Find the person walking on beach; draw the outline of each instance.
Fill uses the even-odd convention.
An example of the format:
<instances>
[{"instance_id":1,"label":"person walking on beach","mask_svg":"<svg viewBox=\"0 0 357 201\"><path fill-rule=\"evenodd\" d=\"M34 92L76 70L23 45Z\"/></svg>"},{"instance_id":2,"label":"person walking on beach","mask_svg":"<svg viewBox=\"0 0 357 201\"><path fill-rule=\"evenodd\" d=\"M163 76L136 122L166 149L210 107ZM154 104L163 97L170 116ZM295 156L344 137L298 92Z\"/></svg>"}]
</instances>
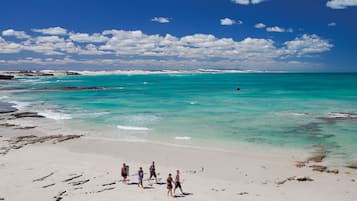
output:
<instances>
[{"instance_id":1,"label":"person walking on beach","mask_svg":"<svg viewBox=\"0 0 357 201\"><path fill-rule=\"evenodd\" d=\"M153 161L151 166L150 167L150 175L149 179L150 181L152 177L154 177L156 182L157 183L158 183L157 178L155 166L155 162Z\"/></svg>"},{"instance_id":2,"label":"person walking on beach","mask_svg":"<svg viewBox=\"0 0 357 201\"><path fill-rule=\"evenodd\" d=\"M138 187L145 188L143 187L143 183L144 173L142 167L140 167L138 171Z\"/></svg>"},{"instance_id":3,"label":"person walking on beach","mask_svg":"<svg viewBox=\"0 0 357 201\"><path fill-rule=\"evenodd\" d=\"M129 166L127 166L124 162L123 165L121 169L121 175L123 178L122 182L125 183L126 183L129 172Z\"/></svg>"},{"instance_id":4,"label":"person walking on beach","mask_svg":"<svg viewBox=\"0 0 357 201\"><path fill-rule=\"evenodd\" d=\"M177 194L175 192L178 187L183 195L184 194L182 188L180 180L180 173L178 169L176 172L175 183L174 194Z\"/></svg>"},{"instance_id":5,"label":"person walking on beach","mask_svg":"<svg viewBox=\"0 0 357 201\"><path fill-rule=\"evenodd\" d=\"M167 185L167 190L168 190L167 194L168 196L172 196L173 198L172 188L173 190L173 184L172 186L173 181L171 173L168 175L167 181L166 179Z\"/></svg>"}]
</instances>

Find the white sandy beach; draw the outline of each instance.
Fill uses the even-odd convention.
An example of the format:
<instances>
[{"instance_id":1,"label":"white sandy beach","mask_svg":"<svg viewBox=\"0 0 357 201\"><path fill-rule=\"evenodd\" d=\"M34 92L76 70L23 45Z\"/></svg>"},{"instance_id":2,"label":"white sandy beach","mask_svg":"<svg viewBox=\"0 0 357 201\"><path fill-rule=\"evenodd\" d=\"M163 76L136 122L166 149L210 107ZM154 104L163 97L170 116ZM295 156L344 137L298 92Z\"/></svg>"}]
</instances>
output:
<instances>
[{"instance_id":1,"label":"white sandy beach","mask_svg":"<svg viewBox=\"0 0 357 201\"><path fill-rule=\"evenodd\" d=\"M101 139L92 139L83 135L83 137L54 144L50 141L27 145L19 149L11 149L6 155L0 155L0 198L11 201L30 200L40 201L45 200L135 200L172 200L166 194L166 178L168 173L174 173L178 169L182 171L183 190L187 195L176 198L182 200L245 200L256 201L260 200L283 201L354 201L357 196L357 170L340 167L329 167L329 169L339 168L339 174L314 171L309 167L297 168L294 162L304 160L308 155L298 151L281 152L264 150L251 151L237 148L235 152L220 151L203 148L195 148L172 146L147 142L124 142ZM123 161L130 165L130 179L132 183L137 181L136 173L139 166L143 166L145 173L145 180L144 185L147 189L140 189L135 185L127 185L120 182L120 169ZM8 147L9 143L5 141L18 136L33 135L42 136L47 134L39 128L24 130L1 127L1 147ZM150 162L156 160L161 185L146 181ZM297 181L297 178L309 177L314 181Z\"/></svg>"}]
</instances>

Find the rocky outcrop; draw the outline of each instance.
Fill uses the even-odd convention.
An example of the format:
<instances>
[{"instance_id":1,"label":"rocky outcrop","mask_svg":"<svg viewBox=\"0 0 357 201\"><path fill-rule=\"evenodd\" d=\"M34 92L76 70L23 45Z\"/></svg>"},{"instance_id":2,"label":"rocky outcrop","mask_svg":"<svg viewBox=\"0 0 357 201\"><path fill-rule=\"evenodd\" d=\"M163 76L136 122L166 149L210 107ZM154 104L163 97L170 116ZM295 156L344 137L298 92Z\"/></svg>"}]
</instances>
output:
<instances>
[{"instance_id":1,"label":"rocky outcrop","mask_svg":"<svg viewBox=\"0 0 357 201\"><path fill-rule=\"evenodd\" d=\"M13 117L18 118L45 118L44 116L37 114L39 113L33 112L20 112L22 113L18 113L12 114Z\"/></svg>"},{"instance_id":2,"label":"rocky outcrop","mask_svg":"<svg viewBox=\"0 0 357 201\"><path fill-rule=\"evenodd\" d=\"M0 147L0 155L4 155L8 153L9 151L23 148L24 147L33 144L49 142L51 142L54 144L59 143L70 140L76 139L81 137L83 135L56 135L42 136L29 135L25 136L21 136L12 138L8 140L7 139L8 145L3 147Z\"/></svg>"},{"instance_id":3,"label":"rocky outcrop","mask_svg":"<svg viewBox=\"0 0 357 201\"><path fill-rule=\"evenodd\" d=\"M0 74L0 80L11 80L15 77L12 75L4 75Z\"/></svg>"},{"instance_id":4,"label":"rocky outcrop","mask_svg":"<svg viewBox=\"0 0 357 201\"><path fill-rule=\"evenodd\" d=\"M81 74L77 72L67 71L66 74L67 75L71 76L76 75L81 75Z\"/></svg>"}]
</instances>

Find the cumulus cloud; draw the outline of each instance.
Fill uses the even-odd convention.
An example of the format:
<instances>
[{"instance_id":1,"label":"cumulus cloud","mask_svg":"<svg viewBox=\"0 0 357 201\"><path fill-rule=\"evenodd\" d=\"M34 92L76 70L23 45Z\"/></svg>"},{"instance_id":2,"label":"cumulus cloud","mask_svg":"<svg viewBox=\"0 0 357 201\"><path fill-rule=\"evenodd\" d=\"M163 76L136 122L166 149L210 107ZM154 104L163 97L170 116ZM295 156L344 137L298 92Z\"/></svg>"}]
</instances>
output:
<instances>
[{"instance_id":1,"label":"cumulus cloud","mask_svg":"<svg viewBox=\"0 0 357 201\"><path fill-rule=\"evenodd\" d=\"M321 39L319 36L315 35L316 34L310 35L304 34L303 36L293 39L295 40L285 42L284 44L286 47L286 54L291 55L296 55L300 57L304 55L310 54L313 53L319 53L327 51L329 51L333 46L329 41Z\"/></svg>"},{"instance_id":2,"label":"cumulus cloud","mask_svg":"<svg viewBox=\"0 0 357 201\"><path fill-rule=\"evenodd\" d=\"M169 23L170 21L170 19L165 17L155 17L151 19L151 21L161 23Z\"/></svg>"},{"instance_id":3,"label":"cumulus cloud","mask_svg":"<svg viewBox=\"0 0 357 201\"><path fill-rule=\"evenodd\" d=\"M328 26L334 26L338 25L334 22L330 22L332 23L328 23Z\"/></svg>"},{"instance_id":4,"label":"cumulus cloud","mask_svg":"<svg viewBox=\"0 0 357 201\"><path fill-rule=\"evenodd\" d=\"M228 18L223 18L225 19L220 19L220 24L223 25L227 26L235 24L237 22L235 20Z\"/></svg>"},{"instance_id":5,"label":"cumulus cloud","mask_svg":"<svg viewBox=\"0 0 357 201\"><path fill-rule=\"evenodd\" d=\"M21 45L16 43L10 42L5 41L1 36L0 38L0 54L4 54L17 53L21 51L22 50L22 46Z\"/></svg>"},{"instance_id":6,"label":"cumulus cloud","mask_svg":"<svg viewBox=\"0 0 357 201\"><path fill-rule=\"evenodd\" d=\"M327 8L328 7L334 9L344 9L351 6L357 6L357 0L331 0L326 3Z\"/></svg>"},{"instance_id":7,"label":"cumulus cloud","mask_svg":"<svg viewBox=\"0 0 357 201\"><path fill-rule=\"evenodd\" d=\"M87 33L71 33L70 32L69 37L72 41L83 43L101 43L107 41L109 38L98 33L95 33L91 35Z\"/></svg>"},{"instance_id":8,"label":"cumulus cloud","mask_svg":"<svg viewBox=\"0 0 357 201\"><path fill-rule=\"evenodd\" d=\"M50 28L38 29L32 29L33 32L36 32L48 35L65 35L67 34L67 30L63 28L59 27L48 27Z\"/></svg>"},{"instance_id":9,"label":"cumulus cloud","mask_svg":"<svg viewBox=\"0 0 357 201\"><path fill-rule=\"evenodd\" d=\"M291 28L287 28L289 29L282 28L278 26L275 26L271 27L267 27L266 30L268 32L281 32L279 33L286 32L291 32L289 33L293 32L293 29Z\"/></svg>"},{"instance_id":10,"label":"cumulus cloud","mask_svg":"<svg viewBox=\"0 0 357 201\"><path fill-rule=\"evenodd\" d=\"M266 25L262 23L258 23L257 25L256 23L254 27L258 29L261 29L266 27Z\"/></svg>"},{"instance_id":11,"label":"cumulus cloud","mask_svg":"<svg viewBox=\"0 0 357 201\"><path fill-rule=\"evenodd\" d=\"M330 50L333 46L330 42L315 35L305 35L283 43L277 44L273 39L257 38L248 37L242 40L235 40L231 38L219 38L211 34L195 34L178 37L168 34L164 35L152 34L146 34L139 30L133 31L120 30L112 29L93 34L89 33L80 33L70 32L66 35L36 35L24 40L18 41L9 38L10 42L0 37L0 54L5 54L18 53L22 51L28 51L37 54L42 55L43 59L29 59L3 60L2 63L12 65L21 63L58 64L72 64L105 65L109 66L114 65L126 65L139 66L143 65L172 66L214 66L214 65L222 67L226 66L237 67L241 66L268 65L286 64L297 58L324 52ZM89 59L81 55L92 55ZM288 57L289 61L282 61ZM68 59L74 57L78 59Z\"/></svg>"},{"instance_id":12,"label":"cumulus cloud","mask_svg":"<svg viewBox=\"0 0 357 201\"><path fill-rule=\"evenodd\" d=\"M233 2L237 4L245 5L254 4L258 4L266 0L230 0Z\"/></svg>"},{"instance_id":13,"label":"cumulus cloud","mask_svg":"<svg viewBox=\"0 0 357 201\"><path fill-rule=\"evenodd\" d=\"M13 29L6 29L8 30L4 30L2 33L3 36L13 36L19 39L27 39L31 37L28 35L23 31L16 31Z\"/></svg>"}]
</instances>

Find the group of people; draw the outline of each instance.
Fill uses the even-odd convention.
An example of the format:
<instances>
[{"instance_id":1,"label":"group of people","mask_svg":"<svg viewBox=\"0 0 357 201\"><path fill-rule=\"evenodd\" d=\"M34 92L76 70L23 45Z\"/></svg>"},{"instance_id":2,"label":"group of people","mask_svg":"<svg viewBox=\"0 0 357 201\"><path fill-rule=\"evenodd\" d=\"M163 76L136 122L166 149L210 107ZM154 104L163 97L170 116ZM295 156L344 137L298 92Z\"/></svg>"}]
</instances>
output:
<instances>
[{"instance_id":1,"label":"group of people","mask_svg":"<svg viewBox=\"0 0 357 201\"><path fill-rule=\"evenodd\" d=\"M178 169L176 172L175 181L172 177L172 175L170 172L166 180L167 190L167 195L170 196L174 196L175 193L178 188L180 190L182 194L184 194L183 192L181 183L180 178L180 172ZM121 169L121 175L123 178L123 183L125 183L128 181L127 178L129 175L129 167L127 164L123 163L123 165ZM144 176L144 172L142 167L139 167L138 174L137 172L138 178L138 187L140 188L144 188L143 183ZM156 183L158 183L155 165L155 162L153 161L149 169L150 175L149 179L150 181L153 177L154 178Z\"/></svg>"}]
</instances>

